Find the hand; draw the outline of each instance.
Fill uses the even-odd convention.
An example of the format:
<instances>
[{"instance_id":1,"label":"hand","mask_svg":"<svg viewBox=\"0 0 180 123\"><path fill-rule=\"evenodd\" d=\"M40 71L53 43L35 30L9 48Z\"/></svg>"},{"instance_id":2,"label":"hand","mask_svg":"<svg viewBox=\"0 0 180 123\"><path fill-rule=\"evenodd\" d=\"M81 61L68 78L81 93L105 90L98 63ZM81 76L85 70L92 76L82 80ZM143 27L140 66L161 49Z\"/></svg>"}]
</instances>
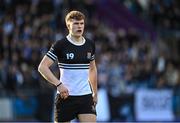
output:
<instances>
[{"instance_id":1,"label":"hand","mask_svg":"<svg viewBox=\"0 0 180 123\"><path fill-rule=\"evenodd\" d=\"M95 107L98 101L97 94L93 94L93 100Z\"/></svg>"},{"instance_id":2,"label":"hand","mask_svg":"<svg viewBox=\"0 0 180 123\"><path fill-rule=\"evenodd\" d=\"M60 93L62 99L66 99L69 95L68 89L62 84L61 85L57 87L57 89Z\"/></svg>"}]
</instances>

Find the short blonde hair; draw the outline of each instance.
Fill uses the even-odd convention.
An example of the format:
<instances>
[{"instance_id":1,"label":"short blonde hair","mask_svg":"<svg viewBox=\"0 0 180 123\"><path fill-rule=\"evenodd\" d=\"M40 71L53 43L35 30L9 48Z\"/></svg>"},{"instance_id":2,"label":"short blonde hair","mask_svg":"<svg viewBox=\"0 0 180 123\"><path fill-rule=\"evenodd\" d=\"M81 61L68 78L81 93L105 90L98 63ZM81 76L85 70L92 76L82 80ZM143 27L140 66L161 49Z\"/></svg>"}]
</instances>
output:
<instances>
[{"instance_id":1,"label":"short blonde hair","mask_svg":"<svg viewBox=\"0 0 180 123\"><path fill-rule=\"evenodd\" d=\"M72 19L79 20L85 20L85 16L82 12L78 11L71 11L66 15L65 20L66 24L68 24L66 23Z\"/></svg>"}]
</instances>

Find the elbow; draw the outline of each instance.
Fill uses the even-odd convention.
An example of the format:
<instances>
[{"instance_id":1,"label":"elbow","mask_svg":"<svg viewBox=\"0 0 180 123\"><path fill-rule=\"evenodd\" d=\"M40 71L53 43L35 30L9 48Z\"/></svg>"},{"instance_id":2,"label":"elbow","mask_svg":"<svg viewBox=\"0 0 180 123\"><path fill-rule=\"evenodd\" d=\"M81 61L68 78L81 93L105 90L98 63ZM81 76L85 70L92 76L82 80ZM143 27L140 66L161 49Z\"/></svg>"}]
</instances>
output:
<instances>
[{"instance_id":1,"label":"elbow","mask_svg":"<svg viewBox=\"0 0 180 123\"><path fill-rule=\"evenodd\" d=\"M38 72L40 72L41 73L43 69L43 68L42 64L39 64L38 68Z\"/></svg>"}]
</instances>

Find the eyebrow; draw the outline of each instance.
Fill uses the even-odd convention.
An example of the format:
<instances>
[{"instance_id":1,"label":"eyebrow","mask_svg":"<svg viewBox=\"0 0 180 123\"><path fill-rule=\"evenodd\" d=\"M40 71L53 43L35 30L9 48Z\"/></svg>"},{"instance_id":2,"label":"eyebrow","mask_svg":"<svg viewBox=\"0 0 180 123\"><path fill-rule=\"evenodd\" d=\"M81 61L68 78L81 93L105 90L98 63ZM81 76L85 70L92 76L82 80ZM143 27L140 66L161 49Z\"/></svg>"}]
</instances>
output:
<instances>
[{"instance_id":1,"label":"eyebrow","mask_svg":"<svg viewBox=\"0 0 180 123\"><path fill-rule=\"evenodd\" d=\"M78 23L82 24L85 22L74 22L74 24L80 24Z\"/></svg>"}]
</instances>

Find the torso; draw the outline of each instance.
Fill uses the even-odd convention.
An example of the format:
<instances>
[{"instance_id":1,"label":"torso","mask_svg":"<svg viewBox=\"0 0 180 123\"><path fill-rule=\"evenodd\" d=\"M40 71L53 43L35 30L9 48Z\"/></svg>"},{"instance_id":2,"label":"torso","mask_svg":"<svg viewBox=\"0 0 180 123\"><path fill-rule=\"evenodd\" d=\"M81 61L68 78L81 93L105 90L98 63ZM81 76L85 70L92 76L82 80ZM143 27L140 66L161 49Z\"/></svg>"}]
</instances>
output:
<instances>
[{"instance_id":1,"label":"torso","mask_svg":"<svg viewBox=\"0 0 180 123\"><path fill-rule=\"evenodd\" d=\"M56 42L53 48L53 50L49 50L56 56L57 56L58 62L58 66L60 70L60 81L62 81L64 85L68 88L70 96L71 95L83 95L90 94L92 93L90 85L88 80L89 74L89 65L92 59L92 55L94 55L94 49L95 51L94 43L91 41L86 39L82 45L76 45L69 41L66 36L66 38Z\"/></svg>"}]
</instances>

